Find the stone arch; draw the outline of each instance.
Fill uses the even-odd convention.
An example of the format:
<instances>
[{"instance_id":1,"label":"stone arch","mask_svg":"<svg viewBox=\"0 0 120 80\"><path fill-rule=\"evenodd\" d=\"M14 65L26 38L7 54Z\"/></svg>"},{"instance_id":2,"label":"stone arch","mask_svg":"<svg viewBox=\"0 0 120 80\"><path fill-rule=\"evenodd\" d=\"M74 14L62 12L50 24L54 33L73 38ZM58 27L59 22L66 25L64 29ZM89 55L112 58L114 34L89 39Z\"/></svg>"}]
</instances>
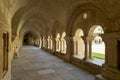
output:
<instances>
[{"instance_id":1,"label":"stone arch","mask_svg":"<svg viewBox=\"0 0 120 80\"><path fill-rule=\"evenodd\" d=\"M95 28L100 27L102 30L103 28L103 27L99 25L93 25L90 29L88 34L91 34L93 33L95 29ZM104 31L104 29L102 32L103 35ZM92 33L91 33L91 32L92 32Z\"/></svg>"},{"instance_id":2,"label":"stone arch","mask_svg":"<svg viewBox=\"0 0 120 80\"><path fill-rule=\"evenodd\" d=\"M56 20L53 25L52 34L55 39L57 32L57 28L59 24L60 23Z\"/></svg>"},{"instance_id":3,"label":"stone arch","mask_svg":"<svg viewBox=\"0 0 120 80\"><path fill-rule=\"evenodd\" d=\"M31 30L32 31L29 30L25 32L24 31L23 40L23 45L26 39L28 42L27 44L30 45L35 45L35 41L39 38L39 36L35 31ZM26 43L25 42L25 44L26 44Z\"/></svg>"},{"instance_id":4,"label":"stone arch","mask_svg":"<svg viewBox=\"0 0 120 80\"><path fill-rule=\"evenodd\" d=\"M66 37L66 32L63 32L61 36L61 53L64 53L65 54L67 50L67 45L65 37Z\"/></svg>"},{"instance_id":5,"label":"stone arch","mask_svg":"<svg viewBox=\"0 0 120 80\"><path fill-rule=\"evenodd\" d=\"M43 25L41 25L37 22L33 23L28 23L24 24L19 33L19 37L20 35L20 34L24 32L26 30L32 29L34 30L35 29L37 33L38 32L40 34L42 34L42 31L44 31L44 28L43 30L39 29L39 26L43 27L41 26ZM34 27L34 28L33 28L33 27Z\"/></svg>"},{"instance_id":6,"label":"stone arch","mask_svg":"<svg viewBox=\"0 0 120 80\"><path fill-rule=\"evenodd\" d=\"M50 49L52 50L53 49L53 45L52 34L50 37Z\"/></svg>"},{"instance_id":7,"label":"stone arch","mask_svg":"<svg viewBox=\"0 0 120 80\"><path fill-rule=\"evenodd\" d=\"M104 25L107 25L103 23L107 20L108 16L107 18L107 12L103 9L99 8L98 6L93 4L94 3L88 2L81 4L74 9L73 7L74 11L73 9L72 12L69 14L71 14L68 19L69 19L67 22L67 27L66 31L69 36L73 36L73 33L71 33L74 27L75 26L73 26L76 21L76 19L82 15L84 14L82 13L89 12L95 12L97 14L102 14L100 15L94 15L96 16L100 16L101 17L100 21L102 21L100 23ZM86 29L89 30L88 27L90 26L86 25L84 27L82 26L79 28L83 28L84 31ZM103 29L106 31L107 28L105 27L107 26L102 27L106 29ZM81 19L86 22L89 20L87 20ZM96 23L100 22L98 21L100 20L96 21ZM87 35L87 32L86 33Z\"/></svg>"},{"instance_id":8,"label":"stone arch","mask_svg":"<svg viewBox=\"0 0 120 80\"><path fill-rule=\"evenodd\" d=\"M82 36L84 36L84 34L83 30L79 28L80 29L77 29L75 33L73 38L74 48L74 55L73 56L78 58L83 59L85 55L85 50L84 39L83 41Z\"/></svg>"},{"instance_id":9,"label":"stone arch","mask_svg":"<svg viewBox=\"0 0 120 80\"><path fill-rule=\"evenodd\" d=\"M57 20L53 23L55 24L53 25L52 34L55 36L57 36L53 34L55 34L65 32L65 26Z\"/></svg>"},{"instance_id":10,"label":"stone arch","mask_svg":"<svg viewBox=\"0 0 120 80\"><path fill-rule=\"evenodd\" d=\"M24 12L25 14L23 15L18 24L16 34L19 34L19 32L25 23L26 24L26 22L31 20L31 21L36 21L38 19L38 21L41 25L47 26L45 28L48 28L48 24L46 25L46 23L48 23L49 21L47 21L47 18L43 16L40 15L44 15L42 13L41 14L39 10L36 10L33 14L32 10L34 10L34 9L38 9L38 8L31 8L31 9L29 9L27 12ZM43 21L43 20L45 20ZM36 17L37 16L37 17ZM45 22L46 22L46 23Z\"/></svg>"},{"instance_id":11,"label":"stone arch","mask_svg":"<svg viewBox=\"0 0 120 80\"><path fill-rule=\"evenodd\" d=\"M39 7L32 7L30 8L29 8L27 12L25 12L24 16L24 20L25 22L23 24L27 22L25 21L32 20L30 21L34 20L33 21L36 19L39 19L39 23L46 25L43 27L46 27L50 29L48 24L51 24L48 22L52 22L52 20L48 20L48 17L50 19L54 19L52 18L51 17L49 14L44 14L46 13L43 14L40 10L39 12ZM19 27L19 31L21 28L22 27ZM34 12L33 13L33 11L34 11Z\"/></svg>"},{"instance_id":12,"label":"stone arch","mask_svg":"<svg viewBox=\"0 0 120 80\"><path fill-rule=\"evenodd\" d=\"M45 49L46 45L46 40L44 35L42 39L43 46Z\"/></svg>"},{"instance_id":13,"label":"stone arch","mask_svg":"<svg viewBox=\"0 0 120 80\"><path fill-rule=\"evenodd\" d=\"M74 36L79 37L84 36L83 30L81 29L77 29Z\"/></svg>"},{"instance_id":14,"label":"stone arch","mask_svg":"<svg viewBox=\"0 0 120 80\"><path fill-rule=\"evenodd\" d=\"M17 32L17 28L20 21L23 15L24 15L25 7L21 7L21 8L17 10L12 19L12 35L15 36L16 36Z\"/></svg>"},{"instance_id":15,"label":"stone arch","mask_svg":"<svg viewBox=\"0 0 120 80\"><path fill-rule=\"evenodd\" d=\"M103 26L97 25L93 25L90 29L88 33L89 47L89 54L90 58L95 59L93 60L100 59L99 63L95 63L95 64L102 65L104 63L105 57L105 44L101 36L103 33L104 35L104 31L102 27Z\"/></svg>"},{"instance_id":16,"label":"stone arch","mask_svg":"<svg viewBox=\"0 0 120 80\"><path fill-rule=\"evenodd\" d=\"M60 33L57 33L56 36L55 40L56 38L56 51L59 52L60 52L60 47L61 49L60 43L61 45L60 41L60 37L61 37Z\"/></svg>"},{"instance_id":17,"label":"stone arch","mask_svg":"<svg viewBox=\"0 0 120 80\"><path fill-rule=\"evenodd\" d=\"M43 33L41 32L44 32L45 28L46 30L45 26L48 26L43 23L42 22L40 18L41 17L33 17L33 15L30 19L26 20L19 31L19 32L25 27L29 27L27 28L31 27L27 25L34 25L34 28L37 28L38 31L39 29L39 32ZM32 26L31 28L33 28ZM43 31L40 31L40 30L41 30ZM41 28L40 29L40 27L41 27Z\"/></svg>"},{"instance_id":18,"label":"stone arch","mask_svg":"<svg viewBox=\"0 0 120 80\"><path fill-rule=\"evenodd\" d=\"M102 26L98 25L93 25L89 30L88 32L88 36L92 38L89 40L96 38L93 36L96 36L92 34L97 33L99 33L99 35L102 34L104 34L104 31ZM103 31L99 32L94 32L97 27L98 29L98 27Z\"/></svg>"},{"instance_id":19,"label":"stone arch","mask_svg":"<svg viewBox=\"0 0 120 80\"><path fill-rule=\"evenodd\" d=\"M52 36L48 35L47 40L47 46L48 44L47 48L50 49L51 49L51 37Z\"/></svg>"},{"instance_id":20,"label":"stone arch","mask_svg":"<svg viewBox=\"0 0 120 80\"><path fill-rule=\"evenodd\" d=\"M4 30L9 32L10 31L9 28L10 30L7 18L4 13L0 12L0 29L3 33L3 29Z\"/></svg>"},{"instance_id":21,"label":"stone arch","mask_svg":"<svg viewBox=\"0 0 120 80\"><path fill-rule=\"evenodd\" d=\"M31 28L34 26L38 26L36 25L31 24L33 25L29 24L28 24L20 30L19 37L22 38L23 38L23 36L26 32L31 31L32 32L36 32L39 37L40 37L41 33L41 30L38 29L38 27ZM25 27L28 26L30 27Z\"/></svg>"},{"instance_id":22,"label":"stone arch","mask_svg":"<svg viewBox=\"0 0 120 80\"><path fill-rule=\"evenodd\" d=\"M66 32L63 32L61 37L64 38L66 36Z\"/></svg>"}]
</instances>

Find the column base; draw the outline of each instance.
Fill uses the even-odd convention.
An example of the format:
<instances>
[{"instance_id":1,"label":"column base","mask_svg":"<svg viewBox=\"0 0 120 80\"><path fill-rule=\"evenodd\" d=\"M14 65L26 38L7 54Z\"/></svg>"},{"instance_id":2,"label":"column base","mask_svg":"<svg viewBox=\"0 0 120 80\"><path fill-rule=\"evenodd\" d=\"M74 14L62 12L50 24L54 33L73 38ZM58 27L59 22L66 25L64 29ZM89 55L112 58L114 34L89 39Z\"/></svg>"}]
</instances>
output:
<instances>
[{"instance_id":1,"label":"column base","mask_svg":"<svg viewBox=\"0 0 120 80\"><path fill-rule=\"evenodd\" d=\"M96 75L95 80L105 80L105 78L103 78L101 74L97 74L99 75Z\"/></svg>"},{"instance_id":2,"label":"column base","mask_svg":"<svg viewBox=\"0 0 120 80\"><path fill-rule=\"evenodd\" d=\"M65 54L64 60L65 62L69 62L70 63L71 62L70 58L70 54Z\"/></svg>"},{"instance_id":3,"label":"column base","mask_svg":"<svg viewBox=\"0 0 120 80\"><path fill-rule=\"evenodd\" d=\"M86 57L84 59L83 57L83 61L87 62L91 59L87 57Z\"/></svg>"},{"instance_id":4,"label":"column base","mask_svg":"<svg viewBox=\"0 0 120 80\"><path fill-rule=\"evenodd\" d=\"M102 72L102 76L107 80L120 80L120 71L114 68L111 68L107 66L105 66L104 70Z\"/></svg>"}]
</instances>

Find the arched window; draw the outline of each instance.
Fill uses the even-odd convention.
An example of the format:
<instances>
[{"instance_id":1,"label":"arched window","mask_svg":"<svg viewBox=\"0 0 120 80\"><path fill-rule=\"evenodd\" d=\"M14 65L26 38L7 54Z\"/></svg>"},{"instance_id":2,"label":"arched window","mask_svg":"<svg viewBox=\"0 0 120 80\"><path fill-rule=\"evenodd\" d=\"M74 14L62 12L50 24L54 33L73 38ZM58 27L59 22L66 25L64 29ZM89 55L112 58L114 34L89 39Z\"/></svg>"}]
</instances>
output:
<instances>
[{"instance_id":1,"label":"arched window","mask_svg":"<svg viewBox=\"0 0 120 80\"><path fill-rule=\"evenodd\" d=\"M50 49L52 50L53 45L52 40L52 35L50 38Z\"/></svg>"},{"instance_id":2,"label":"arched window","mask_svg":"<svg viewBox=\"0 0 120 80\"><path fill-rule=\"evenodd\" d=\"M74 46L74 57L76 57L82 59L84 58L85 48L84 42L82 38L83 35L84 37L84 34L82 30L83 29L78 29L75 33L74 38L73 36Z\"/></svg>"},{"instance_id":3,"label":"arched window","mask_svg":"<svg viewBox=\"0 0 120 80\"><path fill-rule=\"evenodd\" d=\"M48 42L48 49L52 49L52 36L48 36L48 40L47 38Z\"/></svg>"},{"instance_id":4,"label":"arched window","mask_svg":"<svg viewBox=\"0 0 120 80\"><path fill-rule=\"evenodd\" d=\"M39 40L39 48L41 48L42 44L41 37Z\"/></svg>"},{"instance_id":5,"label":"arched window","mask_svg":"<svg viewBox=\"0 0 120 80\"><path fill-rule=\"evenodd\" d=\"M104 34L104 32L101 26L99 25L95 25L92 27L91 28L88 35L89 35L89 39L91 47L90 50L89 48L91 58L95 59L99 61L101 61L96 64L100 63L101 66L104 62L105 58L105 44L103 40L102 39L101 34Z\"/></svg>"},{"instance_id":6,"label":"arched window","mask_svg":"<svg viewBox=\"0 0 120 80\"><path fill-rule=\"evenodd\" d=\"M65 38L66 34L65 32L62 33L61 42L61 53L66 53L66 49L67 45L66 47L66 42Z\"/></svg>"},{"instance_id":7,"label":"arched window","mask_svg":"<svg viewBox=\"0 0 120 80\"><path fill-rule=\"evenodd\" d=\"M50 36L48 36L47 42L48 40L47 45L49 46L47 46L49 50L50 48Z\"/></svg>"},{"instance_id":8,"label":"arched window","mask_svg":"<svg viewBox=\"0 0 120 80\"><path fill-rule=\"evenodd\" d=\"M58 33L56 37L56 51L59 52L60 52L60 34Z\"/></svg>"},{"instance_id":9,"label":"arched window","mask_svg":"<svg viewBox=\"0 0 120 80\"><path fill-rule=\"evenodd\" d=\"M43 47L46 47L45 37L43 37Z\"/></svg>"}]
</instances>

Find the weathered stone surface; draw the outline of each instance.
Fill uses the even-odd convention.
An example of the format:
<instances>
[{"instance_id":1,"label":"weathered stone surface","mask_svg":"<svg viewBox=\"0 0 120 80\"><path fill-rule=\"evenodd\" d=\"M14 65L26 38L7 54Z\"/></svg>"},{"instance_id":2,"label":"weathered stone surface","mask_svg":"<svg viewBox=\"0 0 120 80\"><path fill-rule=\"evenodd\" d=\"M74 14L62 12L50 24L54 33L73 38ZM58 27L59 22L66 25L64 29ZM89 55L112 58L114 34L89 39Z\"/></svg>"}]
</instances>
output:
<instances>
[{"instance_id":1,"label":"weathered stone surface","mask_svg":"<svg viewBox=\"0 0 120 80\"><path fill-rule=\"evenodd\" d=\"M65 62L61 60L54 56L52 56L46 52L39 49L35 47L31 46L25 46L21 49L20 54L21 56L13 61L12 68L12 80L94 80L95 77L89 73L82 70L76 67L75 66Z\"/></svg>"}]
</instances>

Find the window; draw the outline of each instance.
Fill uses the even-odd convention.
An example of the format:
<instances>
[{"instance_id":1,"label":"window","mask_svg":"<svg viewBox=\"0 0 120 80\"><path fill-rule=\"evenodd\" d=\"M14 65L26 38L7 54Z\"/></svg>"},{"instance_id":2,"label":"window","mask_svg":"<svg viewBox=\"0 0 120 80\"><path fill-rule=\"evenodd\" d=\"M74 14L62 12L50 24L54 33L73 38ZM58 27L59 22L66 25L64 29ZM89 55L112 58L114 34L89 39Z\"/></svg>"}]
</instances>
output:
<instances>
[{"instance_id":1,"label":"window","mask_svg":"<svg viewBox=\"0 0 120 80\"><path fill-rule=\"evenodd\" d=\"M52 36L48 36L48 40L47 38L48 42L48 49L52 49L52 38L51 40Z\"/></svg>"},{"instance_id":2,"label":"window","mask_svg":"<svg viewBox=\"0 0 120 80\"><path fill-rule=\"evenodd\" d=\"M92 56L96 58L103 59L105 59L105 45L100 35L100 34L104 34L104 32L101 26L96 26L96 29L95 27L94 31L92 35L94 35L94 39L92 41Z\"/></svg>"},{"instance_id":3,"label":"window","mask_svg":"<svg viewBox=\"0 0 120 80\"><path fill-rule=\"evenodd\" d=\"M60 52L60 34L58 33L56 37L56 51L59 52Z\"/></svg>"},{"instance_id":4,"label":"window","mask_svg":"<svg viewBox=\"0 0 120 80\"><path fill-rule=\"evenodd\" d=\"M101 26L97 25L95 25L92 27L91 28L88 35L89 35L89 39L90 43L89 41L90 47L89 46L90 50L89 48L90 53L89 51L90 58L94 59L93 60L93 63L100 65L102 65L104 63L105 57L105 44L103 40L102 39L101 34L104 34L104 32Z\"/></svg>"},{"instance_id":5,"label":"window","mask_svg":"<svg viewBox=\"0 0 120 80\"><path fill-rule=\"evenodd\" d=\"M43 47L46 47L45 37L43 37Z\"/></svg>"},{"instance_id":6,"label":"window","mask_svg":"<svg viewBox=\"0 0 120 80\"><path fill-rule=\"evenodd\" d=\"M48 49L50 49L50 38L49 35L47 40L48 42L47 41Z\"/></svg>"},{"instance_id":7,"label":"window","mask_svg":"<svg viewBox=\"0 0 120 80\"><path fill-rule=\"evenodd\" d=\"M74 57L76 57L82 59L84 58L85 54L85 47L84 42L82 38L83 34L84 35L82 30L80 29L79 29L75 32L75 36L73 37L74 45Z\"/></svg>"},{"instance_id":8,"label":"window","mask_svg":"<svg viewBox=\"0 0 120 80\"><path fill-rule=\"evenodd\" d=\"M62 33L61 42L61 53L66 53L66 49L67 45L66 47L66 42L65 38L66 34L65 32Z\"/></svg>"},{"instance_id":9,"label":"window","mask_svg":"<svg viewBox=\"0 0 120 80\"><path fill-rule=\"evenodd\" d=\"M50 38L50 49L52 50L53 45L52 40L52 35Z\"/></svg>"},{"instance_id":10,"label":"window","mask_svg":"<svg viewBox=\"0 0 120 80\"><path fill-rule=\"evenodd\" d=\"M42 44L41 37L39 40L39 48L41 48Z\"/></svg>"}]
</instances>

